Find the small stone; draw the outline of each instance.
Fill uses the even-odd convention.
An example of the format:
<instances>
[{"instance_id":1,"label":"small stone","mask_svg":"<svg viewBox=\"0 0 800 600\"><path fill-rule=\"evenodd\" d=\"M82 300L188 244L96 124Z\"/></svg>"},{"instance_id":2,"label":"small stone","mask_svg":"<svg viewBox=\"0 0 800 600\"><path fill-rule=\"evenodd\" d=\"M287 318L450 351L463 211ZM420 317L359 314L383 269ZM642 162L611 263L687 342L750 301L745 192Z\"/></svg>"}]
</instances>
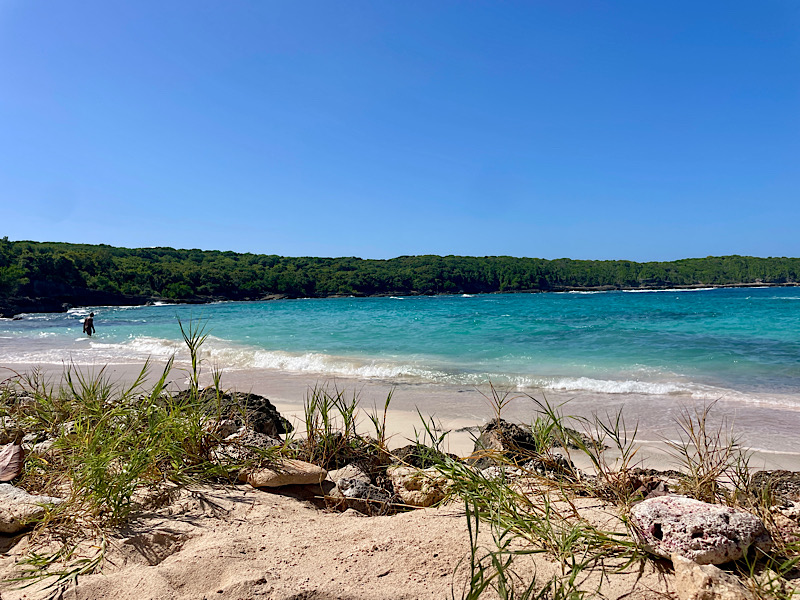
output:
<instances>
[{"instance_id":1,"label":"small stone","mask_svg":"<svg viewBox=\"0 0 800 600\"><path fill-rule=\"evenodd\" d=\"M366 515L380 515L386 513L394 499L391 493L362 479L353 479L341 478L328 495L328 505L339 510L348 509L353 509Z\"/></svg>"},{"instance_id":2,"label":"small stone","mask_svg":"<svg viewBox=\"0 0 800 600\"><path fill-rule=\"evenodd\" d=\"M328 478L335 483L339 484L340 480L348 479L349 480L358 480L368 484L371 482L369 475L361 468L357 464L352 463L340 469L333 470L328 472Z\"/></svg>"},{"instance_id":3,"label":"small stone","mask_svg":"<svg viewBox=\"0 0 800 600\"><path fill-rule=\"evenodd\" d=\"M631 520L645 547L652 553L667 558L676 553L700 564L720 564L741 558L752 544L766 551L772 543L761 519L745 511L707 503L681 496L663 496L645 500L631 509Z\"/></svg>"},{"instance_id":4,"label":"small stone","mask_svg":"<svg viewBox=\"0 0 800 600\"><path fill-rule=\"evenodd\" d=\"M390 478L395 491L405 505L421 507L429 507L439 502L445 498L447 492L448 480L437 469L432 467L424 470L401 466L394 466L387 469L387 474Z\"/></svg>"},{"instance_id":5,"label":"small stone","mask_svg":"<svg viewBox=\"0 0 800 600\"><path fill-rule=\"evenodd\" d=\"M327 477L327 471L319 466L299 460L285 459L273 468L262 468L240 473L240 480L245 481L254 487L278 487L292 485L320 484Z\"/></svg>"},{"instance_id":6,"label":"small stone","mask_svg":"<svg viewBox=\"0 0 800 600\"><path fill-rule=\"evenodd\" d=\"M712 565L700 565L678 554L674 554L672 558L675 574L675 582L676 592L679 600L755 600L754 596L742 583L738 578Z\"/></svg>"},{"instance_id":7,"label":"small stone","mask_svg":"<svg viewBox=\"0 0 800 600\"><path fill-rule=\"evenodd\" d=\"M45 512L44 504L58 504L62 502L60 498L32 495L21 489L4 482L0 487L0 533L5 534L15 533L21 530L29 523L42 517Z\"/></svg>"}]
</instances>

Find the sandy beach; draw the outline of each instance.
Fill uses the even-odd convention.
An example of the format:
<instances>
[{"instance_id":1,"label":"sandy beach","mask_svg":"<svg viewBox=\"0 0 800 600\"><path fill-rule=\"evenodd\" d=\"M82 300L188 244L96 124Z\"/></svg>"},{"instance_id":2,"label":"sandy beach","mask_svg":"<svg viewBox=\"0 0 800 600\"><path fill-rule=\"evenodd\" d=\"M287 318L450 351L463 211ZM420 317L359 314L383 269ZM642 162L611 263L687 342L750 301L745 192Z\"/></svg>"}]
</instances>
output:
<instances>
[{"instance_id":1,"label":"sandy beach","mask_svg":"<svg viewBox=\"0 0 800 600\"><path fill-rule=\"evenodd\" d=\"M475 431L496 416L489 386L479 387L397 383L373 379L335 378L260 369L223 370L221 386L226 390L255 393L269 398L282 414L300 430L302 426L303 401L310 390L317 386L336 387L349 395L357 394L362 412L359 421L365 433L372 431L366 412L381 412L387 395L392 392L392 399L387 416L387 429L390 448L396 448L410 443L424 429L420 417L433 418L440 431L448 431L443 449L463 457L473 452ZM608 420L621 410L627 429L640 446L637 457L642 467L663 470L678 468L675 460L670 456L665 441L680 439L679 422L684 411L702 410L710 401L685 398L624 395L598 397L587 393L530 392L526 394L510 389L501 417L512 422L529 424L535 420L539 408L535 400L557 406L564 416L577 417L572 426L583 431L595 414ZM753 470L800 470L800 449L796 443L796 432L800 430L800 409L786 406L750 404L719 398L711 411L711 424L730 432L751 455L750 464ZM103 365L83 365L79 369L95 373L102 368L111 381L121 384L133 381L141 368L140 362ZM53 381L60 380L65 365L52 363L35 365L12 365L15 372L26 372L36 367ZM179 363L172 372L173 388L185 387L185 373ZM154 360L151 377L159 373L163 363ZM206 371L206 384L212 383ZM763 436L764 430L771 431L770 436Z\"/></svg>"}]
</instances>

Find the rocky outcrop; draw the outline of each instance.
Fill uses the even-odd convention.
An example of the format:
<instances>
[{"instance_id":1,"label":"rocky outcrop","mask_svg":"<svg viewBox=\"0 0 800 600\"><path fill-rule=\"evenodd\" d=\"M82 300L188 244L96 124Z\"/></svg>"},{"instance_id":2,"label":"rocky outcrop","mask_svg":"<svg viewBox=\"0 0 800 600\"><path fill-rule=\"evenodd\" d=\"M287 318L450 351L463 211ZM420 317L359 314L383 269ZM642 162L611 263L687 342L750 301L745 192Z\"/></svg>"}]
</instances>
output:
<instances>
[{"instance_id":1,"label":"rocky outcrop","mask_svg":"<svg viewBox=\"0 0 800 600\"><path fill-rule=\"evenodd\" d=\"M404 504L411 506L422 507L432 506L445 498L447 493L448 480L436 468L418 469L413 467L399 466L392 466L387 469L387 474L390 478L395 492Z\"/></svg>"},{"instance_id":2,"label":"rocky outcrop","mask_svg":"<svg viewBox=\"0 0 800 600\"><path fill-rule=\"evenodd\" d=\"M17 296L5 298L0 298L0 317L10 318L21 313L36 312L65 312L70 308L78 306L132 306L145 304L148 298L140 296L133 296L72 286L62 283L37 280L31 282L22 288Z\"/></svg>"},{"instance_id":3,"label":"rocky outcrop","mask_svg":"<svg viewBox=\"0 0 800 600\"><path fill-rule=\"evenodd\" d=\"M302 461L291 459L284 459L273 467L249 470L240 472L239 479L248 483L254 487L279 487L291 485L298 485L319 484L327 477L327 471L316 465Z\"/></svg>"},{"instance_id":4,"label":"rocky outcrop","mask_svg":"<svg viewBox=\"0 0 800 600\"><path fill-rule=\"evenodd\" d=\"M229 435L237 429L245 425L256 432L275 437L292 431L293 427L289 421L281 416L269 399L255 394L239 392L220 392L219 397L215 388L206 388L199 393L200 400L205 403L207 412L221 425L225 425L223 433ZM176 395L180 398L188 396L189 391L183 391Z\"/></svg>"},{"instance_id":5,"label":"rocky outcrop","mask_svg":"<svg viewBox=\"0 0 800 600\"><path fill-rule=\"evenodd\" d=\"M631 522L646 548L656 555L669 558L675 553L699 564L721 564L741 558L752 544L766 550L772 543L761 519L745 511L707 503L681 496L663 496L646 500L634 506L631 511Z\"/></svg>"},{"instance_id":6,"label":"rocky outcrop","mask_svg":"<svg viewBox=\"0 0 800 600\"><path fill-rule=\"evenodd\" d=\"M493 454L501 453L508 459L513 461L522 462L529 460L531 456L537 449L535 441L528 427L507 422L502 419L495 419L481 427L479 436L474 445L473 456L467 461L480 470L499 463Z\"/></svg>"},{"instance_id":7,"label":"rocky outcrop","mask_svg":"<svg viewBox=\"0 0 800 600\"><path fill-rule=\"evenodd\" d=\"M674 554L672 558L675 575L675 588L679 600L755 600L755 596L742 583L738 578L712 565L700 565L678 554Z\"/></svg>"},{"instance_id":8,"label":"rocky outcrop","mask_svg":"<svg viewBox=\"0 0 800 600\"><path fill-rule=\"evenodd\" d=\"M392 462L414 467L421 469L428 468L438 463L444 462L448 457L457 461L461 459L454 454L447 454L439 451L433 448L416 444L410 444L391 451Z\"/></svg>"},{"instance_id":9,"label":"rocky outcrop","mask_svg":"<svg viewBox=\"0 0 800 600\"><path fill-rule=\"evenodd\" d=\"M63 500L53 497L32 495L21 489L3 482L0 486L0 534L12 534L23 529L26 525L39 519L44 515L47 504L59 504Z\"/></svg>"},{"instance_id":10,"label":"rocky outcrop","mask_svg":"<svg viewBox=\"0 0 800 600\"><path fill-rule=\"evenodd\" d=\"M774 500L785 502L796 502L800 501L800 472L796 472L784 470L777 470L773 471L759 471L754 474L751 481L750 490L754 495L770 494Z\"/></svg>"}]
</instances>

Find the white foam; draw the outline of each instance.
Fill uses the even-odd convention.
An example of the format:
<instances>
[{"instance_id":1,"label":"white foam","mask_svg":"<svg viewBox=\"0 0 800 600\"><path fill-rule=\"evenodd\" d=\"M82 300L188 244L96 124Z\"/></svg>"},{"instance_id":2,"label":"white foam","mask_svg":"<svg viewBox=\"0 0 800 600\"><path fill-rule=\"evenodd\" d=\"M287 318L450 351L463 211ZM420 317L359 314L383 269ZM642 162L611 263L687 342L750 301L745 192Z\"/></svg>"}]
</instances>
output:
<instances>
[{"instance_id":1,"label":"white foam","mask_svg":"<svg viewBox=\"0 0 800 600\"><path fill-rule=\"evenodd\" d=\"M644 289L626 290L622 290L623 292L628 293L659 293L682 292L689 292L708 291L715 290L721 288L707 287L702 288L679 288L657 289Z\"/></svg>"}]
</instances>

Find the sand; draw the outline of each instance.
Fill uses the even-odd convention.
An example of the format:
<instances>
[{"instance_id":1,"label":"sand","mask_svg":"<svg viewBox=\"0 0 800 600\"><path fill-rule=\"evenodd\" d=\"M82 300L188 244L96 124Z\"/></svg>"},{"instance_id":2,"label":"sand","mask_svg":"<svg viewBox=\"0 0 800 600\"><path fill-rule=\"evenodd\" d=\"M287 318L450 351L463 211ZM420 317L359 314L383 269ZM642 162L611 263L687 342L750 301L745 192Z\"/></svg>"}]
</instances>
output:
<instances>
[{"instance_id":1,"label":"sand","mask_svg":"<svg viewBox=\"0 0 800 600\"><path fill-rule=\"evenodd\" d=\"M61 596L65 599L174 600L270 598L276 600L318 599L367 600L438 600L460 596L467 576L466 567L469 551L466 523L462 507L451 505L382 517L366 517L352 511L341 513L321 511L308 502L284 493L264 492L244 485L226 490L203 488L184 494L168 506L144 516L110 540L108 559L103 573L79 577L79 585ZM669 591L672 579L645 562L641 572L637 564L604 580L598 598L654 598L654 591ZM535 575L544 582L559 570L559 566L539 555L517 559L517 572L528 581ZM584 500L584 510L603 522L622 527L597 500ZM39 586L25 590L2 590L2 600L45 597ZM0 559L0 569L10 569L21 548ZM600 581L596 572L584 582L585 589L596 590ZM482 536L482 543L492 544L488 536Z\"/></svg>"},{"instance_id":2,"label":"sand","mask_svg":"<svg viewBox=\"0 0 800 600\"><path fill-rule=\"evenodd\" d=\"M350 600L460 598L467 575L464 569L469 553L467 529L463 506L454 504L384 517L366 517L352 511L342 513L320 510L295 490L285 489L277 493L241 485L225 489L199 488L138 519L110 539L108 558L102 573L79 577L79 585L63 594L64 599L247 599L252 598ZM492 417L491 405L474 390L461 391L453 398L434 388L399 386L387 418L393 448L404 445L422 428L416 409L427 415L433 413L443 430L452 430L445 449L463 456L472 450L471 432L457 429L479 425ZM596 572L582 586L598 598L659 598L672 591L672 576L657 562L644 562L610 575L601 582ZM299 424L303 396L317 381L312 377L287 374L234 372L225 374L225 387L262 394L272 399L282 414ZM392 383L339 381L335 384L359 391L363 409L380 408ZM524 580L545 581L560 568L542 555L518 559L517 569ZM613 508L595 499L580 499L581 512L610 530L625 531ZM644 440L637 457L643 467L675 468L660 439ZM755 456L755 467L800 469L797 454L762 452ZM0 556L0 572L10 573L26 549L24 540ZM46 592L35 587L23 590L2 589L1 600L46 597ZM109 365L107 374L118 381L129 381L135 369L130 365ZM529 400L521 399L508 406L511 417L533 415ZM45 369L55 376L62 372L59 364ZM369 430L367 417L360 416L365 432ZM183 376L178 372L174 379L179 386Z\"/></svg>"}]
</instances>

